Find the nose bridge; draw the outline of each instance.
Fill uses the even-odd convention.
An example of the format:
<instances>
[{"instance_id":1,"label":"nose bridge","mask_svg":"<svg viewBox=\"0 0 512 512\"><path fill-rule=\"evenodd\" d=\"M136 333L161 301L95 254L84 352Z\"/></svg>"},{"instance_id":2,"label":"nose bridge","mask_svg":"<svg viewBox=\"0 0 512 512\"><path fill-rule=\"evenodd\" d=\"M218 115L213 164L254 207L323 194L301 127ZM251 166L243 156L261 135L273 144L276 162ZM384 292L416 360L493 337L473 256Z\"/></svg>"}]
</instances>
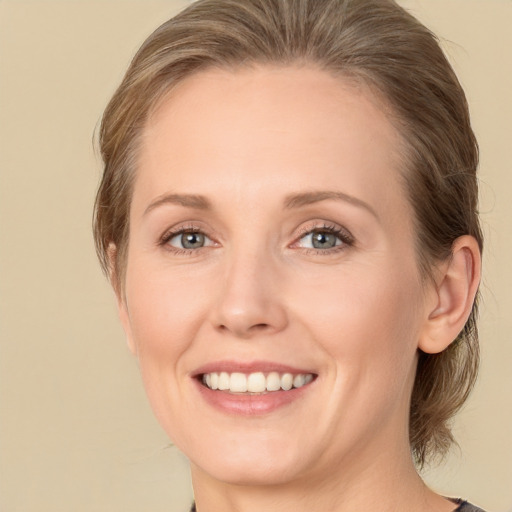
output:
<instances>
[{"instance_id":1,"label":"nose bridge","mask_svg":"<svg viewBox=\"0 0 512 512\"><path fill-rule=\"evenodd\" d=\"M219 291L214 308L213 323L217 329L230 332L238 337L247 338L258 332L272 333L282 330L287 322L286 313L279 284L279 277L280 271L278 263L272 256L272 251L263 244L242 244L231 247L226 256L223 279Z\"/></svg>"}]
</instances>

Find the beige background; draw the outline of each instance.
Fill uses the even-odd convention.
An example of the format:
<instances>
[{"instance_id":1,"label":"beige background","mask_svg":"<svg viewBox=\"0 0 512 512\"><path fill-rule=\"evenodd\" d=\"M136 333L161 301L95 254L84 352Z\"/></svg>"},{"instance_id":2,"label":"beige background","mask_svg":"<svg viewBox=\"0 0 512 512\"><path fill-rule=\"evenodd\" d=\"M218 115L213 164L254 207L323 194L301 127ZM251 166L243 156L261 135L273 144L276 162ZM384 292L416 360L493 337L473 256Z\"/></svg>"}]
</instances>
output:
<instances>
[{"instance_id":1,"label":"beige background","mask_svg":"<svg viewBox=\"0 0 512 512\"><path fill-rule=\"evenodd\" d=\"M142 389L135 364L127 350L117 321L113 298L96 262L90 230L92 203L100 172L99 160L92 150L91 137L102 111L136 48L150 31L188 2L143 0L107 1L48 1L0 0L0 512L92 512L185 511L191 496L185 459L172 447L151 414ZM512 511L512 292L512 228L512 166L510 154L512 143L512 0L408 0L402 2L443 38L443 43L468 92L475 126L481 145L482 217L487 238L481 330L483 361L480 383L471 401L455 425L462 451L453 453L446 468L429 470L426 477L441 492L469 497L492 512Z\"/></svg>"}]
</instances>

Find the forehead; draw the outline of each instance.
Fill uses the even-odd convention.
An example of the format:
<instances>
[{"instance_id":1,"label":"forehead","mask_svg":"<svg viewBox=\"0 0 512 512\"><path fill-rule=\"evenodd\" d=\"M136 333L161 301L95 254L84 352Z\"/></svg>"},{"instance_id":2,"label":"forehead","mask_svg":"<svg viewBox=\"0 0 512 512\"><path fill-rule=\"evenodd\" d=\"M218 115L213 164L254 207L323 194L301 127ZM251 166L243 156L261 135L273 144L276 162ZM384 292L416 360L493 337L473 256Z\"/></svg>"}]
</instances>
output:
<instances>
[{"instance_id":1,"label":"forehead","mask_svg":"<svg viewBox=\"0 0 512 512\"><path fill-rule=\"evenodd\" d=\"M147 124L143 134L135 192L147 200L169 190L179 189L184 192L213 194L221 176L234 187L257 190L270 178L269 187L309 189L316 187L324 189L333 186L333 178L341 181L345 192L370 202L383 202L381 185L393 186L398 196L404 196L399 180L401 138L391 122L385 105L363 84L308 66L296 67L259 66L234 70L212 69L202 71L180 82L157 107Z\"/></svg>"}]
</instances>

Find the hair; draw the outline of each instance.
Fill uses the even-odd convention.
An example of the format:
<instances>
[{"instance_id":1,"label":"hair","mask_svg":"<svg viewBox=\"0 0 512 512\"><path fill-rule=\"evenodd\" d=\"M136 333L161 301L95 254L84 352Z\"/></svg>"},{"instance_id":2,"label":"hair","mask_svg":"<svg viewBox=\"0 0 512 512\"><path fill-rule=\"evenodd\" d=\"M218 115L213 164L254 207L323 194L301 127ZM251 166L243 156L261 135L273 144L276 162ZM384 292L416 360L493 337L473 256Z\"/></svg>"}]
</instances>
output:
<instances>
[{"instance_id":1,"label":"hair","mask_svg":"<svg viewBox=\"0 0 512 512\"><path fill-rule=\"evenodd\" d=\"M137 152L142 131L158 102L180 81L206 68L236 69L242 66L310 64L370 87L386 105L404 142L402 173L406 192L414 211L418 263L422 277L431 278L435 264L450 258L453 242L462 235L473 235L482 249L482 236L477 212L478 190L477 186L478 146L471 126L466 98L458 79L443 53L436 36L393 0L199 0L162 25L143 43L103 115L99 137L104 172L95 202L94 231L97 252L104 271L110 276L117 293L122 292L129 233L129 215L133 181L137 166ZM452 344L438 355L420 352L411 401L409 430L411 450L419 466L446 453L454 440L450 428L450 420L465 402L476 380L479 358L476 322L477 304L476 299L471 314L463 330Z\"/></svg>"}]
</instances>

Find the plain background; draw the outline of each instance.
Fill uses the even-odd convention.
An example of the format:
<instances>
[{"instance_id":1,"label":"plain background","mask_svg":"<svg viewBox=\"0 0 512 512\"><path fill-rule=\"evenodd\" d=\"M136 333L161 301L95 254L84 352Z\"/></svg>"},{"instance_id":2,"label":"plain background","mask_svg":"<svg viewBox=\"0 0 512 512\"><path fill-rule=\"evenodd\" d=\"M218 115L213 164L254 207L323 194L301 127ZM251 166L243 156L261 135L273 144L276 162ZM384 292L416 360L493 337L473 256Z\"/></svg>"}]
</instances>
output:
<instances>
[{"instance_id":1,"label":"plain background","mask_svg":"<svg viewBox=\"0 0 512 512\"><path fill-rule=\"evenodd\" d=\"M96 261L91 234L91 210L102 166L92 148L92 134L109 99L140 42L159 24L190 2L172 1L0 0L0 505L0 512L183 512L192 500L186 461L169 442L148 408L135 363L128 351L118 322L113 297ZM481 150L481 208L486 240L481 327L483 362L479 385L454 427L462 450L455 450L444 467L427 470L426 478L439 492L469 498L492 512L512 511L512 293L512 229L512 167L510 153L512 142L512 0L403 0L404 4L442 38L443 44L466 89Z\"/></svg>"}]
</instances>

